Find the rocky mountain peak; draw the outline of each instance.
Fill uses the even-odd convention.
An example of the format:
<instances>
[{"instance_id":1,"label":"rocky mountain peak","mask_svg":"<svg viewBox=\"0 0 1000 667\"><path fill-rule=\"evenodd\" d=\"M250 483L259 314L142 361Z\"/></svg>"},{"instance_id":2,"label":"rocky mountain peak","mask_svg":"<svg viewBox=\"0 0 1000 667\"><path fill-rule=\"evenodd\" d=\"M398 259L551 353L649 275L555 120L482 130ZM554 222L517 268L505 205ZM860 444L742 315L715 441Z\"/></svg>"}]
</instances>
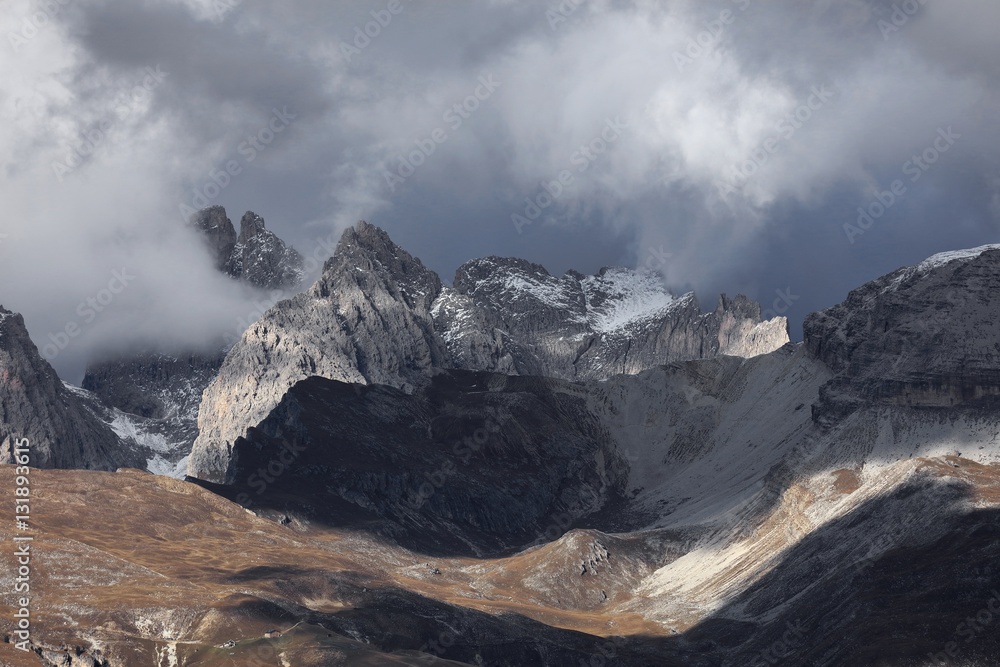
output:
<instances>
[{"instance_id":1,"label":"rocky mountain peak","mask_svg":"<svg viewBox=\"0 0 1000 667\"><path fill-rule=\"evenodd\" d=\"M203 233L207 244L215 259L216 268L224 272L230 259L237 241L237 236L233 225L222 206L217 205L199 211L193 219L193 225Z\"/></svg>"},{"instance_id":2,"label":"rocky mountain peak","mask_svg":"<svg viewBox=\"0 0 1000 667\"><path fill-rule=\"evenodd\" d=\"M356 226L346 229L332 257L325 264L322 278L312 287L311 293L318 297L327 298L343 290L347 284L365 294L377 294L384 291L394 299L399 300L425 314L429 313L433 301L438 297L442 286L439 276L433 271L425 267L421 261L394 243L385 231L364 221L360 221Z\"/></svg>"},{"instance_id":3,"label":"rocky mountain peak","mask_svg":"<svg viewBox=\"0 0 1000 667\"><path fill-rule=\"evenodd\" d=\"M8 326L13 327L23 327L23 317L19 314L9 310L0 305L0 343L2 343ZM12 320L11 324L7 325L6 323L8 319Z\"/></svg>"},{"instance_id":4,"label":"rocky mountain peak","mask_svg":"<svg viewBox=\"0 0 1000 667\"><path fill-rule=\"evenodd\" d=\"M25 437L31 444L31 466L43 468L76 468L114 470L121 466L140 465L141 458L126 449L116 434L85 407L79 398L63 384L54 370L40 355L37 348L31 340L22 316L0 306L0 421L0 463L12 463L15 444Z\"/></svg>"},{"instance_id":5,"label":"rocky mountain peak","mask_svg":"<svg viewBox=\"0 0 1000 667\"><path fill-rule=\"evenodd\" d=\"M969 250L943 253L914 266L899 269L850 292L844 303L808 316L804 323L804 343L808 352L839 375L824 389L821 413L839 403L878 402L928 407L979 405L1000 398L1000 331L997 327L994 295L1000 292L1000 246L985 246Z\"/></svg>"},{"instance_id":6,"label":"rocky mountain peak","mask_svg":"<svg viewBox=\"0 0 1000 667\"><path fill-rule=\"evenodd\" d=\"M264 219L252 211L247 211L242 218L238 242L245 244L249 242L252 238L266 231Z\"/></svg>"},{"instance_id":7,"label":"rocky mountain peak","mask_svg":"<svg viewBox=\"0 0 1000 667\"><path fill-rule=\"evenodd\" d=\"M393 243L385 232L367 223L360 223L344 233L318 282L307 292L277 304L244 334L227 356L215 381L207 388L199 415L200 432L189 461L189 474L208 480L226 480L229 457L237 440L245 435L246 428L262 421L295 383L312 375L355 384L384 384L410 392L428 381L434 369L451 366L442 342L435 332L430 308L442 289L440 278L417 259ZM270 360L265 367L253 360L263 356ZM237 399L236 387L246 388Z\"/></svg>"},{"instance_id":8,"label":"rocky mountain peak","mask_svg":"<svg viewBox=\"0 0 1000 667\"><path fill-rule=\"evenodd\" d=\"M284 243L279 237L265 227L264 218L248 210L241 219L240 232L238 236L223 207L217 205L199 211L193 220L194 227L204 234L204 238L215 260L217 268L236 279L262 289L273 290L293 290L300 287L303 277L303 259L299 253Z\"/></svg>"}]
</instances>

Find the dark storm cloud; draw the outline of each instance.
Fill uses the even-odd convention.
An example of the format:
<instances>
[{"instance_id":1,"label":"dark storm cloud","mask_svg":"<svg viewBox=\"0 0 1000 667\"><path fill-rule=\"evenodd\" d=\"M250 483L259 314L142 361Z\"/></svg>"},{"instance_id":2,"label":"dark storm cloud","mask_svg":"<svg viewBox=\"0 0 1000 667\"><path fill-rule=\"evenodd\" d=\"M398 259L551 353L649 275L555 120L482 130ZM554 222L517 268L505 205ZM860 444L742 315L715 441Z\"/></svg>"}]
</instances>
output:
<instances>
[{"instance_id":1,"label":"dark storm cloud","mask_svg":"<svg viewBox=\"0 0 1000 667\"><path fill-rule=\"evenodd\" d=\"M931 1L805 0L623 1L602 0L446 2L273 3L256 0L73 1L32 39L0 56L3 114L9 131L0 141L5 219L0 225L0 303L24 311L34 337L42 342L76 316L76 305L107 283L113 269L132 264L144 270L55 364L65 374L76 372L92 349L111 344L188 344L233 326L252 298L212 272L197 239L182 224L180 209L207 192L235 218L252 208L304 252L361 217L380 225L448 280L466 259L489 254L520 255L558 272L617 264L659 267L675 290L695 288L708 309L719 291L743 291L798 323L809 310L831 305L864 280L943 250L995 241L1000 211L1000 139L997 130L1000 5L982 0ZM860 213L901 179L906 189L861 235L851 233ZM276 109L295 118L250 160L240 147L265 128ZM84 161L57 178L52 169L102 126L111 126ZM960 136L912 181L906 166L932 148L940 131ZM39 5L28 0L12 0L3 32L17 32ZM134 101L127 97L151 67L167 76ZM209 179L234 158L242 170L216 191Z\"/></svg>"}]
</instances>

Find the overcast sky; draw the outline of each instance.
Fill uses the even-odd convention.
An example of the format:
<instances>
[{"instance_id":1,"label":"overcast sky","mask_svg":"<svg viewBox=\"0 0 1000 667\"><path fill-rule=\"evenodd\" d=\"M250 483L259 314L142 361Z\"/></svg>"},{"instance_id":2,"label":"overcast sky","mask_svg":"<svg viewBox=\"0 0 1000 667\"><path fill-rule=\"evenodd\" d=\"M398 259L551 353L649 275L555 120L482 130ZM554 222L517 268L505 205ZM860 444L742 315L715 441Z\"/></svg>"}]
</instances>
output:
<instances>
[{"instance_id":1,"label":"overcast sky","mask_svg":"<svg viewBox=\"0 0 1000 667\"><path fill-rule=\"evenodd\" d=\"M2 0L0 176L0 304L23 313L39 348L70 326L79 333L51 360L62 376L77 382L86 357L98 348L150 343L183 347L236 327L253 297L216 273L182 218L189 208L222 203L235 223L250 208L304 254L330 254L320 242L361 218L380 226L449 282L461 262L488 254L522 256L560 273L570 268L593 273L606 264L657 268L675 291L695 289L707 310L721 292L744 293L789 316L797 339L806 313L837 303L862 282L940 251L1000 241L999 4L994 0L701 0L695 1L537 0L320 2L299 0ZM79 306L111 286L118 294L98 311Z\"/></svg>"}]
</instances>

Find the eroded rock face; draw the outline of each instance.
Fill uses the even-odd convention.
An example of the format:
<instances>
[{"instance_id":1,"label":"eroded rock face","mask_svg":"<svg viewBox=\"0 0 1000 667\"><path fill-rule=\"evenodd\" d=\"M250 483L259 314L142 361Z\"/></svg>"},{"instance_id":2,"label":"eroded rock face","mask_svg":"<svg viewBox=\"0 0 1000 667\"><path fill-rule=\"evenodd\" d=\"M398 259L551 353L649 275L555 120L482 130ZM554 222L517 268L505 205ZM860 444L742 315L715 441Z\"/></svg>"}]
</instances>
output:
<instances>
[{"instance_id":1,"label":"eroded rock face","mask_svg":"<svg viewBox=\"0 0 1000 667\"><path fill-rule=\"evenodd\" d=\"M466 363L483 364L471 367L508 373L511 366L519 373L580 380L605 379L617 374L634 374L657 365L724 354L747 356L773 351L788 342L787 323L780 317L769 327L760 327L760 306L741 295L732 300L722 296L715 311L704 315L693 292L677 298L666 291L656 274L621 268L606 268L593 277L570 271L562 277L551 276L542 266L517 259L490 257L470 261L458 269L454 282L456 295L447 294L448 302L442 305L436 322L454 356ZM504 335L491 338L496 343L491 347L482 329L469 324L481 320Z\"/></svg>"},{"instance_id":2,"label":"eroded rock face","mask_svg":"<svg viewBox=\"0 0 1000 667\"><path fill-rule=\"evenodd\" d=\"M30 441L31 466L42 468L69 468L107 470L142 465L143 459L128 448L110 428L85 407L81 401L65 387L51 366L40 356L25 327L23 317L0 306L0 463L14 463L13 452L23 438Z\"/></svg>"},{"instance_id":3,"label":"eroded rock face","mask_svg":"<svg viewBox=\"0 0 1000 667\"><path fill-rule=\"evenodd\" d=\"M434 331L431 305L442 289L438 276L392 242L383 231L365 222L344 233L334 256L325 264L323 276L309 291L277 304L249 329L227 356L215 381L206 389L199 417L200 432L189 461L189 475L211 481L224 481L232 445L250 427L262 422L294 383L313 375L351 383L379 383L409 391L427 382L431 369L449 366L443 343Z\"/></svg>"},{"instance_id":4,"label":"eroded rock face","mask_svg":"<svg viewBox=\"0 0 1000 667\"><path fill-rule=\"evenodd\" d=\"M222 354L208 355L194 353L178 356L156 353L146 353L89 365L82 383L82 388L95 393L105 405L145 418L156 419L179 419L195 424L203 391L214 378L224 358Z\"/></svg>"},{"instance_id":5,"label":"eroded rock face","mask_svg":"<svg viewBox=\"0 0 1000 667\"><path fill-rule=\"evenodd\" d=\"M233 443L268 415L295 382L314 375L351 383L388 385L408 392L426 384L435 369L454 368L575 380L603 379L622 373L632 374L671 361L774 350L788 341L784 317L762 326L758 305L741 296L731 300L723 296L714 312L703 315L693 294L677 298L668 293L653 274L610 268L593 277L570 272L557 279L540 266L521 260L492 257L467 263L457 271L454 288L441 285L440 278L375 227L363 221L345 233L319 281L308 292L274 306L231 350L216 379L206 391L199 417L200 432L189 463L189 475L210 481L223 481Z\"/></svg>"},{"instance_id":6,"label":"eroded rock face","mask_svg":"<svg viewBox=\"0 0 1000 667\"><path fill-rule=\"evenodd\" d=\"M230 259L237 241L237 235L232 223L227 216L225 209L221 206L213 206L197 212L192 221L193 225L203 233L207 244L215 261L216 268L223 272Z\"/></svg>"},{"instance_id":7,"label":"eroded rock face","mask_svg":"<svg viewBox=\"0 0 1000 667\"><path fill-rule=\"evenodd\" d=\"M1000 340L995 297L1000 289L1000 245L937 255L915 266L900 269L852 291L841 305L810 315L804 323L804 342L811 355L825 363L838 374L824 389L817 416L841 414L864 402L931 408L996 405L1000 398Z\"/></svg>"},{"instance_id":8,"label":"eroded rock face","mask_svg":"<svg viewBox=\"0 0 1000 667\"><path fill-rule=\"evenodd\" d=\"M262 289L271 290L285 290L297 288L303 280L303 257L293 248L287 245L272 232L266 229L263 218L249 210L241 219L241 231L232 249L231 254L225 265L226 272L232 277Z\"/></svg>"},{"instance_id":9,"label":"eroded rock face","mask_svg":"<svg viewBox=\"0 0 1000 667\"><path fill-rule=\"evenodd\" d=\"M264 218L248 210L242 218L238 235L224 208L217 205L199 211L192 219L192 225L201 232L215 262L216 268L236 279L262 289L271 290L285 290L298 288L303 278L303 259L299 253L266 228Z\"/></svg>"}]
</instances>

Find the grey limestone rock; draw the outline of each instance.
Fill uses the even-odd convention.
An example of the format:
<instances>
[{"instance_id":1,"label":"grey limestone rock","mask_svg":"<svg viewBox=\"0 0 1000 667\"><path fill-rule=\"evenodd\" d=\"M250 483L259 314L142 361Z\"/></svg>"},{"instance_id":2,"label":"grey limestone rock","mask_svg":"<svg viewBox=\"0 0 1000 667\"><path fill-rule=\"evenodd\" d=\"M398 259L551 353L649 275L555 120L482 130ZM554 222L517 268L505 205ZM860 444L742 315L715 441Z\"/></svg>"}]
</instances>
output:
<instances>
[{"instance_id":1,"label":"grey limestone rock","mask_svg":"<svg viewBox=\"0 0 1000 667\"><path fill-rule=\"evenodd\" d=\"M383 384L409 391L427 382L432 369L449 366L447 352L435 331L430 308L442 289L438 276L391 241L385 232L369 224L361 223L344 234L333 257L326 263L322 278L308 291L277 304L246 332L226 357L216 380L206 389L199 416L200 433L189 461L189 475L212 481L223 481L234 441L265 418L295 382L316 375L348 383Z\"/></svg>"},{"instance_id":2,"label":"grey limestone rock","mask_svg":"<svg viewBox=\"0 0 1000 667\"><path fill-rule=\"evenodd\" d=\"M189 461L189 475L217 483L225 480L233 443L268 415L294 383L313 375L349 383L386 385L410 392L428 383L436 370L452 368L574 380L600 380L622 373L631 374L662 364L729 353L759 353L776 349L788 341L784 318L761 327L759 306L744 297L721 298L715 312L702 313L693 294L677 298L666 291L655 275L616 267L593 277L570 272L557 279L540 266L523 260L492 257L469 262L458 269L453 287L443 286L436 274L391 241L384 231L363 221L345 233L319 281L307 292L277 304L260 319L230 351L216 380L206 390L199 416L200 433Z\"/></svg>"},{"instance_id":3,"label":"grey limestone rock","mask_svg":"<svg viewBox=\"0 0 1000 667\"><path fill-rule=\"evenodd\" d=\"M804 342L809 353L829 366L837 374L824 389L817 416L840 414L858 404L869 402L927 408L995 405L1000 397L1000 334L994 297L1000 289L1000 245L937 255L915 266L902 268L852 291L843 303L808 316L804 324Z\"/></svg>"},{"instance_id":4,"label":"grey limestone rock","mask_svg":"<svg viewBox=\"0 0 1000 667\"><path fill-rule=\"evenodd\" d=\"M66 388L50 365L41 357L26 330L23 317L0 306L0 463L13 463L13 451L23 438L30 442L30 460L33 467L113 470L122 467L142 467L144 462L141 456L131 449L72 392Z\"/></svg>"},{"instance_id":5,"label":"grey limestone rock","mask_svg":"<svg viewBox=\"0 0 1000 667\"><path fill-rule=\"evenodd\" d=\"M288 246L272 232L266 229L264 219L249 210L242 218L240 234L233 247L230 256L225 265L226 272L232 277L262 289L271 290L287 290L297 288L303 280L303 258L295 249Z\"/></svg>"},{"instance_id":6,"label":"grey limestone rock","mask_svg":"<svg viewBox=\"0 0 1000 667\"><path fill-rule=\"evenodd\" d=\"M205 241L214 257L216 268L223 271L230 259L237 241L237 236L232 223L227 216L225 209L221 206L213 206L197 212L192 221L193 225L204 234Z\"/></svg>"}]
</instances>

